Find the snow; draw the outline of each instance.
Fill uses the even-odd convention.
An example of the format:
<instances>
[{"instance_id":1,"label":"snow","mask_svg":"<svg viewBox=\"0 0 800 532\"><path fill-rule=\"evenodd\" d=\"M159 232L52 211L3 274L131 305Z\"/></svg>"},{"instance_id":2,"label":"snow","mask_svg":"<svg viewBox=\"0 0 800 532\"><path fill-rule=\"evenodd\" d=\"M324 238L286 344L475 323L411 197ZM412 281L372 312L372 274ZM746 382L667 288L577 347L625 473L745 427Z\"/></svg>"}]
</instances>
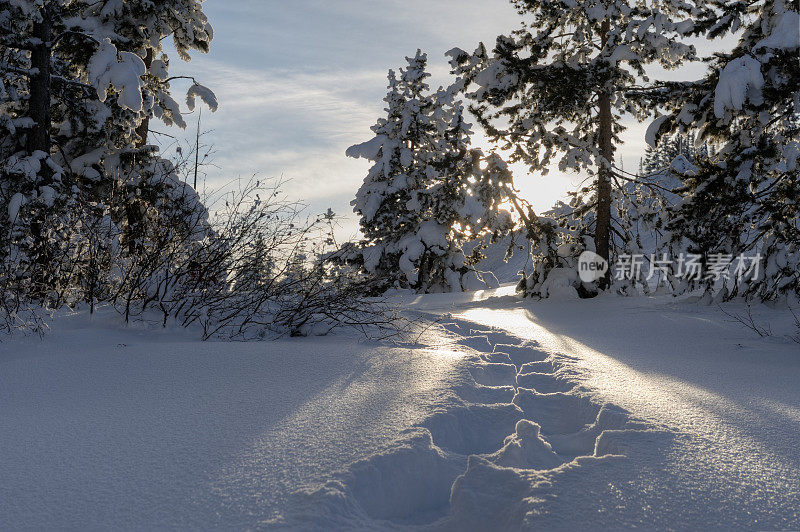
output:
<instances>
[{"instance_id":1,"label":"snow","mask_svg":"<svg viewBox=\"0 0 800 532\"><path fill-rule=\"evenodd\" d=\"M367 272L374 273L378 266L384 250L382 246L370 246L363 249L364 267Z\"/></svg>"},{"instance_id":2,"label":"snow","mask_svg":"<svg viewBox=\"0 0 800 532\"><path fill-rule=\"evenodd\" d=\"M159 91L158 98L159 105L154 108L154 114L168 125L175 125L183 130L188 126L182 116L179 105L170 95L163 91Z\"/></svg>"},{"instance_id":3,"label":"snow","mask_svg":"<svg viewBox=\"0 0 800 532\"><path fill-rule=\"evenodd\" d=\"M378 135L369 141L349 147L346 151L346 156L354 158L364 158L370 160L377 160L381 149L388 138L386 135Z\"/></svg>"},{"instance_id":4,"label":"snow","mask_svg":"<svg viewBox=\"0 0 800 532\"><path fill-rule=\"evenodd\" d=\"M449 232L449 228L435 221L427 221L420 224L419 228L417 231L417 236L422 243L428 248L436 248L447 249L448 245L447 236Z\"/></svg>"},{"instance_id":5,"label":"snow","mask_svg":"<svg viewBox=\"0 0 800 532\"><path fill-rule=\"evenodd\" d=\"M720 74L720 78L715 90L714 107L714 113L717 118L724 118L726 109L741 111L747 99L754 105L759 105L762 100L762 90L765 82L761 70L761 63L755 58L749 55L745 55L728 63Z\"/></svg>"},{"instance_id":6,"label":"snow","mask_svg":"<svg viewBox=\"0 0 800 532\"><path fill-rule=\"evenodd\" d=\"M7 209L7 214L9 222L15 223L18 219L19 213L20 208L24 205L25 201L24 195L20 193L15 193L11 198L8 204Z\"/></svg>"},{"instance_id":7,"label":"snow","mask_svg":"<svg viewBox=\"0 0 800 532\"><path fill-rule=\"evenodd\" d=\"M782 2L776 2L776 6L779 5L785 8L778 14L777 21L773 22L773 26L769 35L757 43L753 49L757 50L765 48L780 50L788 50L797 49L800 44L800 13L792 10L786 9Z\"/></svg>"},{"instance_id":8,"label":"snow","mask_svg":"<svg viewBox=\"0 0 800 532\"><path fill-rule=\"evenodd\" d=\"M151 64L149 71L151 75L152 75L161 81L165 81L169 77L168 70L168 66L163 60L159 59L154 59Z\"/></svg>"},{"instance_id":9,"label":"snow","mask_svg":"<svg viewBox=\"0 0 800 532\"><path fill-rule=\"evenodd\" d=\"M484 89L501 91L506 90L515 85L518 80L518 76L514 74L508 74L503 64L499 62L494 62L476 75L474 81L476 84Z\"/></svg>"},{"instance_id":10,"label":"snow","mask_svg":"<svg viewBox=\"0 0 800 532\"><path fill-rule=\"evenodd\" d=\"M575 515L598 515L592 526L617 528L644 522L646 528L796 528L800 522L800 460L794 444L800 436L800 391L795 384L800 376L800 348L781 336L761 340L728 319L718 309L650 298L622 300L613 296L587 302L547 304L510 309L473 309L463 316L485 325L491 323L517 335L536 338L544 352L569 355L562 363L596 402L606 402L622 407L641 422L664 433L605 434L617 440L615 453L622 451L631 458L629 465L586 461L576 479L571 471L558 471L550 480L565 483L547 511L533 522L545 529L565 524L565 512ZM758 309L758 319L771 322L774 329L787 331L786 311ZM581 482L581 487L572 486L579 494L566 491L572 482ZM604 515L592 514L603 508L609 512ZM615 508L607 504L613 500L622 506ZM740 305L728 311L744 312ZM611 444L598 440L598 446Z\"/></svg>"},{"instance_id":11,"label":"snow","mask_svg":"<svg viewBox=\"0 0 800 532\"><path fill-rule=\"evenodd\" d=\"M689 161L685 155L680 154L670 163L670 169L678 174L683 175L696 175L699 171L696 165Z\"/></svg>"},{"instance_id":12,"label":"snow","mask_svg":"<svg viewBox=\"0 0 800 532\"><path fill-rule=\"evenodd\" d=\"M800 347L781 335L793 331L787 309L756 307L755 319L770 323L776 336L760 339L713 307L702 306L690 299L602 296L592 300L522 301L508 285L482 292L423 295L398 290L391 301L413 315L435 318L438 322L411 345L366 342L345 336L258 343L202 343L189 331L138 324L123 329L110 314L59 316L46 338L15 338L0 344L0 513L4 528L175 528L402 529L419 526L429 530L612 529L635 527L650 529L792 529L800 526L800 459L795 448L800 435ZM744 312L742 304L728 303L728 312Z\"/></svg>"},{"instance_id":13,"label":"snow","mask_svg":"<svg viewBox=\"0 0 800 532\"><path fill-rule=\"evenodd\" d=\"M682 35L686 35L693 31L695 27L694 21L690 19L687 19L676 24L676 31Z\"/></svg>"},{"instance_id":14,"label":"snow","mask_svg":"<svg viewBox=\"0 0 800 532\"><path fill-rule=\"evenodd\" d=\"M98 92L98 99L102 102L106 101L109 84L118 90L118 104L135 112L141 111L143 107L142 85L143 85L142 77L146 72L145 64L140 57L130 52L118 51L109 38L105 38L99 44L97 49L87 65L87 74L90 82Z\"/></svg>"},{"instance_id":15,"label":"snow","mask_svg":"<svg viewBox=\"0 0 800 532\"><path fill-rule=\"evenodd\" d=\"M631 45L621 45L616 47L611 55L608 59L608 62L612 65L616 66L620 61L626 61L633 60L638 58L638 54L631 49Z\"/></svg>"},{"instance_id":16,"label":"snow","mask_svg":"<svg viewBox=\"0 0 800 532\"><path fill-rule=\"evenodd\" d=\"M356 339L337 338L261 343L204 343L187 333L142 325L123 329L107 316L89 320L81 315L59 319L46 339L22 338L0 342L0 518L3 528L88 528L254 528L277 516L293 492L386 447L408 427L423 421L435 405L453 402L451 390L467 383L470 373L461 366L463 353L441 349L408 349L359 343Z\"/></svg>"},{"instance_id":17,"label":"snow","mask_svg":"<svg viewBox=\"0 0 800 532\"><path fill-rule=\"evenodd\" d=\"M105 101L108 94L108 86L111 85L119 91L117 98L119 105L135 112L141 111L144 104L142 97L142 78L147 70L142 60L138 55L128 52L121 52L111 43L111 39L105 38L99 44L87 67L87 73L90 82L97 91L98 98L101 102Z\"/></svg>"},{"instance_id":18,"label":"snow","mask_svg":"<svg viewBox=\"0 0 800 532\"><path fill-rule=\"evenodd\" d=\"M208 88L195 82L187 91L187 106L190 111L194 110L196 103L196 97L199 97L209 108L212 112L216 112L218 108L218 101L216 95Z\"/></svg>"},{"instance_id":19,"label":"snow","mask_svg":"<svg viewBox=\"0 0 800 532\"><path fill-rule=\"evenodd\" d=\"M654 120L649 126L646 131L646 135L645 137L647 145L653 148L656 148L658 143L658 134L662 125L670 117L667 115L662 115Z\"/></svg>"},{"instance_id":20,"label":"snow","mask_svg":"<svg viewBox=\"0 0 800 532\"><path fill-rule=\"evenodd\" d=\"M560 299L578 299L578 293L575 286L579 281L577 271L571 268L558 267L551 270L543 284L541 290L542 297Z\"/></svg>"},{"instance_id":21,"label":"snow","mask_svg":"<svg viewBox=\"0 0 800 532\"><path fill-rule=\"evenodd\" d=\"M55 202L57 194L55 189L49 186L40 186L39 189L39 199L48 207L52 207Z\"/></svg>"}]
</instances>

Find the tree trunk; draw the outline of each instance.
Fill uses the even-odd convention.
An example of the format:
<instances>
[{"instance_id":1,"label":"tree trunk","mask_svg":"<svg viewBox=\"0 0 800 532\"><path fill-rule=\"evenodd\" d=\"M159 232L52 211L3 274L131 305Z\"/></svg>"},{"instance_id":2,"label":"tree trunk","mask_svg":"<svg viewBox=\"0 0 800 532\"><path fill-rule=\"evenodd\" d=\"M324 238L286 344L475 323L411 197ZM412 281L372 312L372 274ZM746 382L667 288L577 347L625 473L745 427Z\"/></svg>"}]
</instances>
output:
<instances>
[{"instance_id":1,"label":"tree trunk","mask_svg":"<svg viewBox=\"0 0 800 532\"><path fill-rule=\"evenodd\" d=\"M28 105L28 113L34 124L28 133L26 140L26 149L28 153L43 152L49 156L51 148L51 37L52 23L48 4L46 2L40 11L42 20L34 24L32 37L40 42L31 50L31 67L35 73L30 76L30 95ZM31 296L44 302L49 289L54 287L54 279L50 276L52 256L46 233L46 213L40 209L30 222L30 232L32 239L31 258L33 263ZM36 186L49 185L52 180L52 170L45 160L42 164L37 177Z\"/></svg>"},{"instance_id":2,"label":"tree trunk","mask_svg":"<svg viewBox=\"0 0 800 532\"><path fill-rule=\"evenodd\" d=\"M147 138L148 140L150 118L148 113L143 119L135 131L138 137L135 145L137 148L141 148L147 144ZM153 49L149 47L143 60L148 72L152 64L153 58Z\"/></svg>"},{"instance_id":3,"label":"tree trunk","mask_svg":"<svg viewBox=\"0 0 800 532\"><path fill-rule=\"evenodd\" d=\"M613 161L614 150L613 141L613 119L611 107L611 94L605 89L601 89L598 99L599 113L599 126L598 135L600 155L603 160L600 161L597 182L597 188L598 198L596 216L595 241L596 251L605 261L610 261L611 197L611 178L612 172L611 165ZM603 48L607 41L610 28L610 20L605 20L601 27ZM609 270L599 283L601 290L610 287L611 269L609 263Z\"/></svg>"},{"instance_id":4,"label":"tree trunk","mask_svg":"<svg viewBox=\"0 0 800 532\"><path fill-rule=\"evenodd\" d=\"M139 252L136 235L141 235L144 230L144 223L145 211L140 198L133 199L130 195L134 192L127 187L122 187L122 192L128 196L125 201L125 211L127 219L127 227L125 233L125 240L128 246L128 250L131 255L135 255ZM150 118L148 113L142 120L135 130L138 138L133 145L137 148L143 148L147 143L149 132L149 128ZM152 48L148 48L143 61L147 70L151 67L154 56Z\"/></svg>"},{"instance_id":5,"label":"tree trunk","mask_svg":"<svg viewBox=\"0 0 800 532\"><path fill-rule=\"evenodd\" d=\"M26 147L28 152L42 151L49 154L51 146L50 132L51 126L51 23L49 10L45 4L41 11L42 21L34 23L32 37L41 41L31 52L31 67L37 72L30 77L29 116L36 123L27 136Z\"/></svg>"}]
</instances>

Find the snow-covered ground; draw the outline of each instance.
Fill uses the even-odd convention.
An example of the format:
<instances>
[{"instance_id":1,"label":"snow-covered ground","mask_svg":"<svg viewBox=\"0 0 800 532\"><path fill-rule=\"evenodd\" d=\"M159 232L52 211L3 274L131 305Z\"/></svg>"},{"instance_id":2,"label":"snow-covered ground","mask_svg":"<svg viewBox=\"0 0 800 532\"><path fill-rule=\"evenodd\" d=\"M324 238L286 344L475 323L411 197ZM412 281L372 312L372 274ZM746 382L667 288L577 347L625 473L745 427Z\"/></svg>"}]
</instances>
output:
<instances>
[{"instance_id":1,"label":"snow-covered ground","mask_svg":"<svg viewBox=\"0 0 800 532\"><path fill-rule=\"evenodd\" d=\"M60 316L45 339L17 338L0 343L0 528L211 528L366 529L507 530L541 528L800 529L800 345L781 335L795 332L788 310L756 308L755 319L772 325L773 337L760 338L715 308L667 298L625 298L607 296L588 301L520 301L508 285L493 292L395 297L410 312L440 318L413 346L366 343L348 335L258 343L199 342L189 331L146 327L122 328L111 316ZM744 312L736 304L728 312Z\"/></svg>"}]
</instances>

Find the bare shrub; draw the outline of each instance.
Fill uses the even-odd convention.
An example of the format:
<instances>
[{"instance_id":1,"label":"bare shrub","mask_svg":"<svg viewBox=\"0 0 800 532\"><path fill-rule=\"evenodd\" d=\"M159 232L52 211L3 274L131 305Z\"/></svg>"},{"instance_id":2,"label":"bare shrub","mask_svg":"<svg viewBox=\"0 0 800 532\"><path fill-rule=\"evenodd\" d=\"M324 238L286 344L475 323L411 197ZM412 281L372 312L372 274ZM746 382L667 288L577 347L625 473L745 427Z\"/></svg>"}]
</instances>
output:
<instances>
[{"instance_id":1,"label":"bare shrub","mask_svg":"<svg viewBox=\"0 0 800 532\"><path fill-rule=\"evenodd\" d=\"M136 253L121 260L117 268L121 278L112 300L116 308L129 320L150 310L158 311L165 325L171 320L183 326L200 326L204 338L251 339L292 335L325 334L338 327L353 327L370 336L386 337L399 333L403 322L382 300L367 297L365 282L348 268L329 264L318 259L336 245L332 235L334 220L333 212L311 218L304 216L304 206L286 199L281 192L281 182L251 180L212 203L210 215L191 189L186 195L173 198L175 204L165 217L152 223Z\"/></svg>"}]
</instances>

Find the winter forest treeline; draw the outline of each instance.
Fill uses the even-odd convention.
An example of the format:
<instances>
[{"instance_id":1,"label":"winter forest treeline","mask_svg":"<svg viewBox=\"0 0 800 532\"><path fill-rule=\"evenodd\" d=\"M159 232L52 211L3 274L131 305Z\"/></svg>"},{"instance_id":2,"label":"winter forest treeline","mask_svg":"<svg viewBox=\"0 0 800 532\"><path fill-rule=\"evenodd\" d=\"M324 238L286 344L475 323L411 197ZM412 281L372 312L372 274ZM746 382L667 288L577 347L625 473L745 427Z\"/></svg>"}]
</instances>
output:
<instances>
[{"instance_id":1,"label":"winter forest treeline","mask_svg":"<svg viewBox=\"0 0 800 532\"><path fill-rule=\"evenodd\" d=\"M754 277L687 279L662 264L663 289L677 295L700 289L709 301L743 297L764 301L800 296L800 240L798 146L800 117L799 0L513 0L522 21L520 28L470 52L455 47L448 54L453 76L451 86L434 89L428 85L427 56L419 50L399 71L389 73L385 112L372 128L372 139L346 152L373 163L353 203L363 233L359 241L338 244L333 236L334 213L309 216L282 195L280 183L253 181L217 198L197 192L186 177L192 161L166 161L148 141L151 120L186 127L181 109L193 110L198 100L216 112L214 92L189 76L184 106L174 91L164 40L171 39L180 61L208 51L214 35L200 0L0 0L0 129L0 196L6 208L0 217L0 310L8 329L38 326L42 309L111 304L128 320L150 312L186 326L200 325L206 338L322 333L342 325L384 331L395 323L378 296L393 288L430 292L467 290L492 284L490 272L479 271L486 246L509 241L509 253L530 253L531 267L523 273L518 289L527 296L546 297L567 291L586 298L608 290L630 295L653 290L653 285L636 278L616 279L610 272L593 282L582 281L577 270L580 254L591 250L611 264L637 253L676 265L680 254L694 254L705 264L721 255L760 255L763 266ZM537 213L516 193L508 163L524 162L536 180L553 167L589 176L584 185L547 213ZM625 116L648 124L648 149L636 174L621 169L617 156ZM649 64L672 69L701 58L709 68L703 79L676 83L647 77ZM702 59L691 42L731 35L739 39L736 47ZM486 153L470 145L475 126L485 131L497 149Z\"/></svg>"}]
</instances>

